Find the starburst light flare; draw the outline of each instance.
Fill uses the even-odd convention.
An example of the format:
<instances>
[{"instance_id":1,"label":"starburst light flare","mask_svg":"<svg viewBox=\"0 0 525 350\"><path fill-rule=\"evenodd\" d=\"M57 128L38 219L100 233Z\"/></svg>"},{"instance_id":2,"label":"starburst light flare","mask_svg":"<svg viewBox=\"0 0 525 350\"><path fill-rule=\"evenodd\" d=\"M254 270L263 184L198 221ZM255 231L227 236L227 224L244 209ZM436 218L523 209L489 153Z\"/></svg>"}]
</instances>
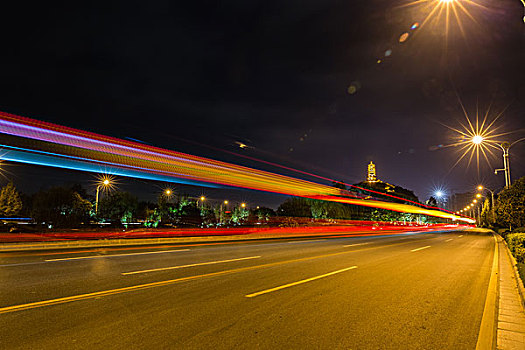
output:
<instances>
[{"instance_id":1,"label":"starburst light flare","mask_svg":"<svg viewBox=\"0 0 525 350\"><path fill-rule=\"evenodd\" d=\"M429 26L432 27L444 27L444 31L447 42L451 25L455 23L464 37L466 37L465 24L466 20L479 24L473 14L473 10L474 8L486 10L488 8L480 4L480 1L468 0L413 0L398 7L418 7L420 11L423 15L424 19L421 23L421 27Z\"/></svg>"},{"instance_id":2,"label":"starburst light flare","mask_svg":"<svg viewBox=\"0 0 525 350\"><path fill-rule=\"evenodd\" d=\"M446 127L456 133L453 143L443 147L458 147L458 151L460 155L458 159L452 168L459 164L463 159L468 158L468 166L470 166L475 157L479 175L480 163L481 156L490 166L489 157L495 158L494 150L500 151L501 137L511 134L513 132L501 132L502 125L496 125L497 120L502 116L505 109L491 118L491 106L489 106L481 120L477 107L475 116L470 116L459 97L458 98L466 123L459 123L460 127L453 127L443 124Z\"/></svg>"}]
</instances>

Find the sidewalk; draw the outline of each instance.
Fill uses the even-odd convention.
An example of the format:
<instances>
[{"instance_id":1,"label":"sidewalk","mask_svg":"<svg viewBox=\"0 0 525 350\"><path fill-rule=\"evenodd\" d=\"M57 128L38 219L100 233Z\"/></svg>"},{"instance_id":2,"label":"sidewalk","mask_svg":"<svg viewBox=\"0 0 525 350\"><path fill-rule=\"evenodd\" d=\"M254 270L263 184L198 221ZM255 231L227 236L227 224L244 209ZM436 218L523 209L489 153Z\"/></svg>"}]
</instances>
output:
<instances>
[{"instance_id":1,"label":"sidewalk","mask_svg":"<svg viewBox=\"0 0 525 350\"><path fill-rule=\"evenodd\" d=\"M517 280L514 265L515 261L511 256L505 243L498 237L499 245L499 300L497 330L497 348L502 350L513 349L521 350L525 349L525 314L523 302L519 292L518 286L519 280Z\"/></svg>"}]
</instances>

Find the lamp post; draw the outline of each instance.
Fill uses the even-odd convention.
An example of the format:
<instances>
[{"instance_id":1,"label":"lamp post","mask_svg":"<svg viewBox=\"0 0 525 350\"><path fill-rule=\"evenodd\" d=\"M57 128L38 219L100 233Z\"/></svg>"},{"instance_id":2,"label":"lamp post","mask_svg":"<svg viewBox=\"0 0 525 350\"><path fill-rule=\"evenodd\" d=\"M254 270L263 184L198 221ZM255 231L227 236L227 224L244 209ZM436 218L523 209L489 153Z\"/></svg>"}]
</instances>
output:
<instances>
[{"instance_id":1,"label":"lamp post","mask_svg":"<svg viewBox=\"0 0 525 350\"><path fill-rule=\"evenodd\" d=\"M503 142L497 145L502 149L503 153L503 162L504 168L502 169L498 169L494 170L496 175L499 171L504 171L506 188L507 186L508 188L511 184L510 164L509 153L510 148L514 146L516 144L520 142L525 140L525 138L522 138L517 140L512 143L507 142Z\"/></svg>"},{"instance_id":2,"label":"lamp post","mask_svg":"<svg viewBox=\"0 0 525 350\"><path fill-rule=\"evenodd\" d=\"M99 193L101 187L106 187L110 185L110 183L109 179L105 179L97 186L96 191L96 195L95 210L95 214L99 213L98 212Z\"/></svg>"},{"instance_id":3,"label":"lamp post","mask_svg":"<svg viewBox=\"0 0 525 350\"><path fill-rule=\"evenodd\" d=\"M169 203L172 195L173 195L173 191L169 188L165 189L163 193L166 198L166 203Z\"/></svg>"},{"instance_id":4,"label":"lamp post","mask_svg":"<svg viewBox=\"0 0 525 350\"><path fill-rule=\"evenodd\" d=\"M491 194L491 209L492 223L495 223L495 209L494 196L494 192L491 190L481 185L480 185L476 188L480 191L486 190L490 192ZM479 195L481 196L482 195L478 194Z\"/></svg>"},{"instance_id":5,"label":"lamp post","mask_svg":"<svg viewBox=\"0 0 525 350\"><path fill-rule=\"evenodd\" d=\"M227 201L229 200L225 200L222 204L221 202L220 211L220 221L222 224L224 214L223 211L223 203L225 207L227 206L229 202Z\"/></svg>"}]
</instances>

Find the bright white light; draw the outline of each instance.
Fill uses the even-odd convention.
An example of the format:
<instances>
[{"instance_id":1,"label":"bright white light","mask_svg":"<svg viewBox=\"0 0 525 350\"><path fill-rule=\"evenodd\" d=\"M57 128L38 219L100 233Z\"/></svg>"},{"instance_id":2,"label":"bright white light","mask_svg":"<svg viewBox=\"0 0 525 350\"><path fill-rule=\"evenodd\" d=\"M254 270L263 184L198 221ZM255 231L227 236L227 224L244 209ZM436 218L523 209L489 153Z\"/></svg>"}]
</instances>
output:
<instances>
[{"instance_id":1,"label":"bright white light","mask_svg":"<svg viewBox=\"0 0 525 350\"><path fill-rule=\"evenodd\" d=\"M439 198L440 198L445 194L441 191L438 191L434 194Z\"/></svg>"},{"instance_id":2,"label":"bright white light","mask_svg":"<svg viewBox=\"0 0 525 350\"><path fill-rule=\"evenodd\" d=\"M480 135L476 135L472 138L472 142L477 145L479 145L482 141L483 143L484 138Z\"/></svg>"}]
</instances>

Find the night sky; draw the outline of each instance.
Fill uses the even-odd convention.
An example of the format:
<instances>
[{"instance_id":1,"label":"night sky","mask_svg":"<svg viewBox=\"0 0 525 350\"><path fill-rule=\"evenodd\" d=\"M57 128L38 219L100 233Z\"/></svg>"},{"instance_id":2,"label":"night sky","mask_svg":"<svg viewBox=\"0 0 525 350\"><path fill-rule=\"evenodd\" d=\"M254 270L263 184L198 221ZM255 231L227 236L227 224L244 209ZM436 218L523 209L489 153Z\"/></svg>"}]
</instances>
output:
<instances>
[{"instance_id":1,"label":"night sky","mask_svg":"<svg viewBox=\"0 0 525 350\"><path fill-rule=\"evenodd\" d=\"M59 6L18 2L3 10L2 51L0 58L0 110L115 137L136 139L152 145L272 171L282 172L231 153L252 157L352 183L364 181L367 163L375 161L379 179L414 190L422 201L439 187L451 192L467 192L481 181L494 189L504 186L503 175L494 176L492 169L502 167L501 152L495 151L491 164L463 161L452 168L459 156L457 147L440 147L453 143L454 133L442 124L457 128L466 121L459 103L460 99L473 120L489 108L488 120L503 112L494 125L500 127L499 132L514 132L500 139L516 140L525 136L525 29L523 6L519 0L477 0L484 8L460 1L474 19L461 12L461 28L452 16L447 37L444 18L421 25L427 13L423 5L401 7L409 1L361 0L306 0L266 1L159 1L86 3L67 2ZM12 164L7 173L22 191L32 192L45 184L66 181L86 181L94 176ZM525 176L525 141L511 149L512 179ZM141 181L124 180L130 191L147 192ZM255 201L254 193L239 195ZM406 41L400 42L402 33L410 33ZM161 189L163 184L147 184ZM418 21L419 28L410 29Z\"/></svg>"}]
</instances>

